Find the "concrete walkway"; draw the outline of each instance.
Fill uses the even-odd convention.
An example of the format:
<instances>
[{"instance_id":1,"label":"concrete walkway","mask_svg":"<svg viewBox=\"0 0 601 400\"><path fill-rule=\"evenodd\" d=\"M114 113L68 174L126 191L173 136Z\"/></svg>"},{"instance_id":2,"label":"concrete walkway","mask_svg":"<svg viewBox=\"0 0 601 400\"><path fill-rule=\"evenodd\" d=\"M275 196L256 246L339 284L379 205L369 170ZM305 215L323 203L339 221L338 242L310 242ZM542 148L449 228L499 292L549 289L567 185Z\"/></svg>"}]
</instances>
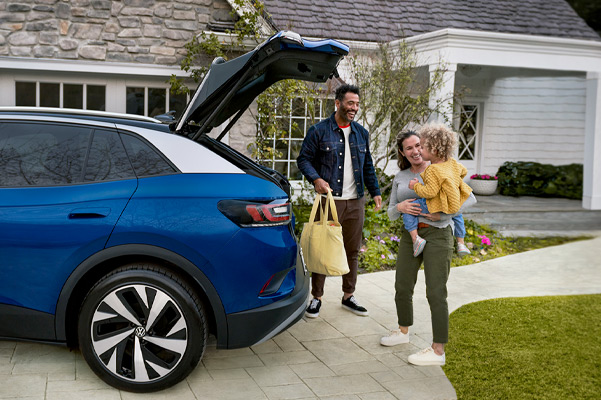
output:
<instances>
[{"instance_id":1,"label":"concrete walkway","mask_svg":"<svg viewBox=\"0 0 601 400\"><path fill-rule=\"evenodd\" d=\"M370 311L370 317L358 317L340 308L341 278L328 278L326 285L326 294L320 317L314 320L302 320L288 331L261 345L237 350L216 350L213 341L199 365L185 381L163 392L142 395L119 391L104 384L89 369L78 352L71 352L65 348L49 345L0 341L0 399L54 400L85 399L89 400L132 399L256 399L455 399L455 391L440 367L414 367L407 364L407 355L428 345L431 339L430 316L422 273L419 277L414 300L416 323L412 328L411 343L389 348L379 346L379 337L396 325L393 282L394 271L359 275L356 296ZM601 258L597 256L601 245L601 236L592 240L572 243L499 258L476 265L452 269L449 284L449 303L451 311L467 303L498 297L601 293Z\"/></svg>"}]
</instances>

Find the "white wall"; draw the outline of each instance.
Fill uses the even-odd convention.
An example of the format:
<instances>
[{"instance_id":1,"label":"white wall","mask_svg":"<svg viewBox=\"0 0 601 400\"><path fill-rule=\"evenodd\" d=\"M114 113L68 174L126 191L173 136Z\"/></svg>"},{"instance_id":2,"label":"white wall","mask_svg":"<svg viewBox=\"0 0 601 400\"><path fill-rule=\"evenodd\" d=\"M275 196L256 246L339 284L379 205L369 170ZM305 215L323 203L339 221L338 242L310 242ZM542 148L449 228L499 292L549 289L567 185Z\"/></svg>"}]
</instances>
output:
<instances>
[{"instance_id":1,"label":"white wall","mask_svg":"<svg viewBox=\"0 0 601 400\"><path fill-rule=\"evenodd\" d=\"M586 76L582 73L568 73L521 69L485 68L470 79L458 71L456 89L464 85L472 90L468 97L483 99L483 121L478 172L494 172L506 161L531 161L559 165L583 162L586 94Z\"/></svg>"}]
</instances>

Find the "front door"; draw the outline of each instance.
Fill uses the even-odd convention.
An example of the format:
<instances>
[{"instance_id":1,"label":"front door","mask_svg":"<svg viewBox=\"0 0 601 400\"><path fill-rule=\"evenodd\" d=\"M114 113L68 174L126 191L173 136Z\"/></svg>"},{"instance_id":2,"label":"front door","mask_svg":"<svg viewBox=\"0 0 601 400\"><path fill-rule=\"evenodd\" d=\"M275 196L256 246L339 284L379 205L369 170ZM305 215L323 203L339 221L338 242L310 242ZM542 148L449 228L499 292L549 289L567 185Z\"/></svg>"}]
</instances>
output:
<instances>
[{"instance_id":1,"label":"front door","mask_svg":"<svg viewBox=\"0 0 601 400\"><path fill-rule=\"evenodd\" d=\"M478 172L480 164L481 119L482 103L458 102L458 114L456 120L456 129L459 135L458 152L457 158L468 170L468 177L473 174Z\"/></svg>"}]
</instances>

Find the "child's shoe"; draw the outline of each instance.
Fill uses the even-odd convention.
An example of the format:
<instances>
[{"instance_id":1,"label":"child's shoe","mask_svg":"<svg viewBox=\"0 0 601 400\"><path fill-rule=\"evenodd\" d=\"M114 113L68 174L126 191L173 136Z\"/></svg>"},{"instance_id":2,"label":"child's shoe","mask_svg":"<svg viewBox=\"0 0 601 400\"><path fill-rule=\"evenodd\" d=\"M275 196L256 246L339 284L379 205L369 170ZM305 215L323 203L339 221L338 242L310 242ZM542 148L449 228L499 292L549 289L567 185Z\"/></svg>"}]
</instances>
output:
<instances>
[{"instance_id":1,"label":"child's shoe","mask_svg":"<svg viewBox=\"0 0 601 400\"><path fill-rule=\"evenodd\" d=\"M416 257L422 253L424 248L426 244L426 240L422 238L418 235L413 245L413 256Z\"/></svg>"},{"instance_id":2,"label":"child's shoe","mask_svg":"<svg viewBox=\"0 0 601 400\"><path fill-rule=\"evenodd\" d=\"M458 243L457 246L457 253L458 255L463 257L464 256L471 254L470 250L469 249L466 245L462 243Z\"/></svg>"}]
</instances>

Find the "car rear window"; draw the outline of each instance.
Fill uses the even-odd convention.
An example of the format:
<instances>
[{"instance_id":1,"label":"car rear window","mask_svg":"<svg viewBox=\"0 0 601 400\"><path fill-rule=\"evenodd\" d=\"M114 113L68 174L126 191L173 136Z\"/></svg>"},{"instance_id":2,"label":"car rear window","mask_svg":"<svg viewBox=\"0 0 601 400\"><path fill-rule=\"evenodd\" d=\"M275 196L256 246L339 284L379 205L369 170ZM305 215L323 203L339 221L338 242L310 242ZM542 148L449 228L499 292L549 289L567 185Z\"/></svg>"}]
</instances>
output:
<instances>
[{"instance_id":1,"label":"car rear window","mask_svg":"<svg viewBox=\"0 0 601 400\"><path fill-rule=\"evenodd\" d=\"M171 174L178 171L168 163L160 154L155 151L153 147L141 139L132 135L126 134L122 134L121 136L130 160L137 176L140 177L160 175Z\"/></svg>"},{"instance_id":2,"label":"car rear window","mask_svg":"<svg viewBox=\"0 0 601 400\"><path fill-rule=\"evenodd\" d=\"M118 133L114 131L95 129L86 166L84 180L87 182L96 181L117 180L122 179L135 178L135 173L126 153Z\"/></svg>"}]
</instances>

